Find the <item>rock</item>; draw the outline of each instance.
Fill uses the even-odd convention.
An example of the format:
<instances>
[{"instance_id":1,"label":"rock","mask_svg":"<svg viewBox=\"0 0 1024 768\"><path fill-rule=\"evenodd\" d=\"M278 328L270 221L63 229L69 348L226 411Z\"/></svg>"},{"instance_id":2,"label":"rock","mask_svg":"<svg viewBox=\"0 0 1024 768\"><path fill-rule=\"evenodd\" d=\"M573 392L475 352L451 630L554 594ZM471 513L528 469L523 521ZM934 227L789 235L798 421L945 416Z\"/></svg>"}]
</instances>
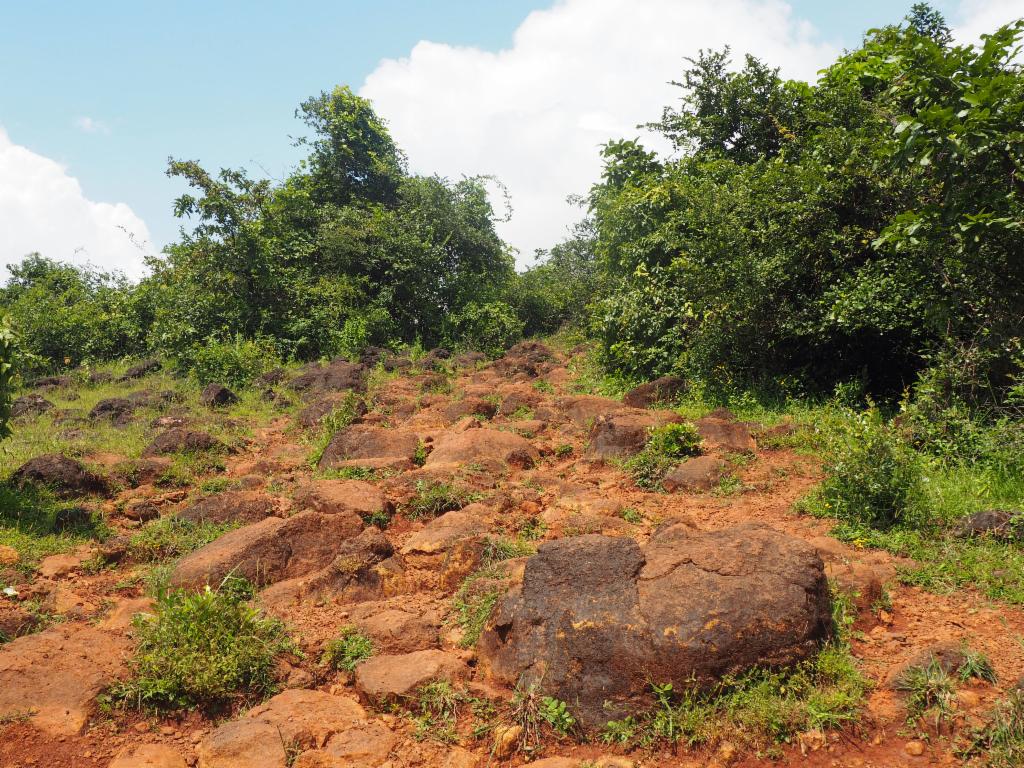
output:
<instances>
[{"instance_id":1,"label":"rock","mask_svg":"<svg viewBox=\"0 0 1024 768\"><path fill-rule=\"evenodd\" d=\"M209 383L202 391L200 395L200 403L205 406L211 408L223 407L237 403L239 399L237 395L227 387L221 384L213 383Z\"/></svg>"},{"instance_id":2,"label":"rock","mask_svg":"<svg viewBox=\"0 0 1024 768\"><path fill-rule=\"evenodd\" d=\"M176 453L227 452L227 446L207 433L179 427L174 427L159 434L143 451L142 456L147 457Z\"/></svg>"},{"instance_id":3,"label":"rock","mask_svg":"<svg viewBox=\"0 0 1024 768\"><path fill-rule=\"evenodd\" d=\"M316 480L299 488L295 493L293 499L298 508L308 508L327 514L354 513L364 517L388 510L390 506L380 489L369 483L356 480Z\"/></svg>"},{"instance_id":4,"label":"rock","mask_svg":"<svg viewBox=\"0 0 1024 768\"><path fill-rule=\"evenodd\" d=\"M19 552L14 547L7 545L0 545L0 566L9 566L18 564L21 558Z\"/></svg>"},{"instance_id":5,"label":"rock","mask_svg":"<svg viewBox=\"0 0 1024 768\"><path fill-rule=\"evenodd\" d=\"M117 425L126 425L132 421L136 408L136 404L126 398L120 397L102 399L89 411L88 418L94 421L104 420L109 421Z\"/></svg>"},{"instance_id":6,"label":"rock","mask_svg":"<svg viewBox=\"0 0 1024 768\"><path fill-rule=\"evenodd\" d=\"M198 768L264 768L287 768L286 744L277 729L269 723L249 718L244 718L222 725L201 741L197 747Z\"/></svg>"},{"instance_id":7,"label":"rock","mask_svg":"<svg viewBox=\"0 0 1024 768\"><path fill-rule=\"evenodd\" d=\"M275 367L257 377L256 381L262 384L272 386L278 384L286 378L287 374L284 368L280 367Z\"/></svg>"},{"instance_id":8,"label":"rock","mask_svg":"<svg viewBox=\"0 0 1024 768\"><path fill-rule=\"evenodd\" d=\"M413 466L413 460L420 441L414 432L364 425L352 425L337 432L331 439L324 451L320 461L320 468L342 467L355 465L376 468L406 469Z\"/></svg>"},{"instance_id":9,"label":"rock","mask_svg":"<svg viewBox=\"0 0 1024 768\"><path fill-rule=\"evenodd\" d=\"M699 456L685 461L669 472L663 480L662 484L666 491L671 492L682 490L709 490L715 487L726 474L726 463L718 457L712 456Z\"/></svg>"},{"instance_id":10,"label":"rock","mask_svg":"<svg viewBox=\"0 0 1024 768\"><path fill-rule=\"evenodd\" d=\"M54 531L59 533L71 531L86 531L94 528L96 524L92 512L82 507L75 506L58 509L55 513L53 527Z\"/></svg>"},{"instance_id":11,"label":"rock","mask_svg":"<svg viewBox=\"0 0 1024 768\"><path fill-rule=\"evenodd\" d=\"M74 382L71 376L64 375L41 377L33 380L30 386L33 388L46 390L63 387L72 387Z\"/></svg>"},{"instance_id":12,"label":"rock","mask_svg":"<svg viewBox=\"0 0 1024 768\"><path fill-rule=\"evenodd\" d=\"M163 744L143 744L133 748L129 747L122 750L110 764L108 768L187 768L187 763L178 750L173 747Z\"/></svg>"},{"instance_id":13,"label":"rock","mask_svg":"<svg viewBox=\"0 0 1024 768\"><path fill-rule=\"evenodd\" d=\"M599 417L608 415L623 410L624 406L621 402L610 398L588 395L582 395L564 398L558 401L558 407L575 425L589 431Z\"/></svg>"},{"instance_id":14,"label":"rock","mask_svg":"<svg viewBox=\"0 0 1024 768\"><path fill-rule=\"evenodd\" d=\"M246 578L258 587L308 574L328 565L345 542L358 535L363 523L356 515L325 515L311 510L285 519L274 517L232 531L180 560L171 575L170 583L175 587L198 588L208 584L216 587L229 573Z\"/></svg>"},{"instance_id":15,"label":"rock","mask_svg":"<svg viewBox=\"0 0 1024 768\"><path fill-rule=\"evenodd\" d=\"M37 626L39 621L36 615L25 610L18 605L5 600L0 602L0 649L2 644L17 637L28 634Z\"/></svg>"},{"instance_id":16,"label":"rock","mask_svg":"<svg viewBox=\"0 0 1024 768\"><path fill-rule=\"evenodd\" d=\"M146 522L160 517L160 506L155 500L144 498L129 500L126 504L123 511L124 516L130 520L141 522Z\"/></svg>"},{"instance_id":17,"label":"rock","mask_svg":"<svg viewBox=\"0 0 1024 768\"><path fill-rule=\"evenodd\" d=\"M978 512L960 519L954 530L956 536L963 538L969 538L987 535L997 539L1010 540L1024 538L1024 511L1016 510L991 509Z\"/></svg>"},{"instance_id":18,"label":"rock","mask_svg":"<svg viewBox=\"0 0 1024 768\"><path fill-rule=\"evenodd\" d=\"M471 369L487 362L489 358L485 354L480 352L470 351L458 355L455 359L456 364L461 368L466 368Z\"/></svg>"},{"instance_id":19,"label":"rock","mask_svg":"<svg viewBox=\"0 0 1024 768\"><path fill-rule=\"evenodd\" d=\"M284 691L249 712L247 718L269 724L279 732L286 743L305 749L324 747L330 737L366 720L366 714L363 708L354 701L314 690L293 689Z\"/></svg>"},{"instance_id":20,"label":"rock","mask_svg":"<svg viewBox=\"0 0 1024 768\"><path fill-rule=\"evenodd\" d=\"M923 742L916 740L912 740L905 743L904 751L911 756L922 756L925 752L925 746Z\"/></svg>"},{"instance_id":21,"label":"rock","mask_svg":"<svg viewBox=\"0 0 1024 768\"><path fill-rule=\"evenodd\" d=\"M697 430L704 442L705 447L727 451L744 453L756 450L756 443L748 426L719 417L710 415L694 422Z\"/></svg>"},{"instance_id":22,"label":"rock","mask_svg":"<svg viewBox=\"0 0 1024 768\"><path fill-rule=\"evenodd\" d=\"M724 675L760 665L783 666L810 657L831 630L830 596L821 558L803 541L751 524L713 532L696 532L684 523L658 528L644 552L632 539L588 535L544 543L527 562L522 585L500 601L478 645L484 670L494 679L511 684L541 683L546 694L574 703L573 713L585 727L594 727L649 705L649 681L672 682L681 688L693 684L711 686Z\"/></svg>"},{"instance_id":23,"label":"rock","mask_svg":"<svg viewBox=\"0 0 1024 768\"><path fill-rule=\"evenodd\" d=\"M481 537L489 533L490 527L474 513L464 510L450 511L430 521L419 531L413 534L406 542L401 551L403 555L410 556L443 554L460 541L471 538Z\"/></svg>"},{"instance_id":24,"label":"rock","mask_svg":"<svg viewBox=\"0 0 1024 768\"><path fill-rule=\"evenodd\" d=\"M162 369L162 363L156 359L146 359L128 368L122 376L118 378L118 382L125 382L140 378L152 373L156 372Z\"/></svg>"},{"instance_id":25,"label":"rock","mask_svg":"<svg viewBox=\"0 0 1024 768\"><path fill-rule=\"evenodd\" d=\"M197 523L207 522L220 523L232 522L246 524L254 523L280 514L276 500L262 493L251 491L222 492L201 499L177 514L179 518Z\"/></svg>"},{"instance_id":26,"label":"rock","mask_svg":"<svg viewBox=\"0 0 1024 768\"><path fill-rule=\"evenodd\" d=\"M590 431L587 452L589 456L603 460L628 458L642 450L649 439L651 430L666 423L682 421L679 416L670 412L658 412L634 409L624 410L598 417Z\"/></svg>"},{"instance_id":27,"label":"rock","mask_svg":"<svg viewBox=\"0 0 1024 768\"><path fill-rule=\"evenodd\" d=\"M549 757L530 763L530 768L581 768L582 762L573 758L563 757Z\"/></svg>"},{"instance_id":28,"label":"rock","mask_svg":"<svg viewBox=\"0 0 1024 768\"><path fill-rule=\"evenodd\" d=\"M497 412L502 416L510 417L517 413L530 412L542 402L542 397L534 388L528 385L518 385L509 390L504 390L506 393Z\"/></svg>"},{"instance_id":29,"label":"rock","mask_svg":"<svg viewBox=\"0 0 1024 768\"><path fill-rule=\"evenodd\" d=\"M533 467L539 459L539 453L526 439L513 433L497 430L480 428L458 433L448 433L438 439L424 466L430 468L448 465L461 465L473 463L495 463L525 469Z\"/></svg>"},{"instance_id":30,"label":"rock","mask_svg":"<svg viewBox=\"0 0 1024 768\"><path fill-rule=\"evenodd\" d=\"M468 396L453 402L445 409L444 418L446 422L453 423L464 417L477 417L488 420L494 417L497 412L497 406L492 402L481 397Z\"/></svg>"},{"instance_id":31,"label":"rock","mask_svg":"<svg viewBox=\"0 0 1024 768\"><path fill-rule=\"evenodd\" d=\"M366 368L360 364L351 363L343 359L336 359L325 366L315 363L305 366L304 372L290 382L289 387L296 392L326 392L331 391L342 392L348 390L359 392L365 392L365 384Z\"/></svg>"},{"instance_id":32,"label":"rock","mask_svg":"<svg viewBox=\"0 0 1024 768\"><path fill-rule=\"evenodd\" d=\"M107 616L99 625L101 629L117 631L131 627L135 616L140 613L152 613L155 602L152 598L146 597L132 598L118 600Z\"/></svg>"},{"instance_id":33,"label":"rock","mask_svg":"<svg viewBox=\"0 0 1024 768\"><path fill-rule=\"evenodd\" d=\"M13 419L39 415L55 408L53 403L38 394L27 394L14 399L11 405L10 417Z\"/></svg>"},{"instance_id":34,"label":"rock","mask_svg":"<svg viewBox=\"0 0 1024 768\"><path fill-rule=\"evenodd\" d=\"M296 418L298 424L306 429L318 426L328 415L345 402L344 396L332 394L316 401L299 412ZM363 417L367 412L367 407L365 401L357 400L354 407L354 413L356 417Z\"/></svg>"},{"instance_id":35,"label":"rock","mask_svg":"<svg viewBox=\"0 0 1024 768\"><path fill-rule=\"evenodd\" d=\"M667 375L641 385L631 390L622 397L625 405L637 408L647 408L653 405L670 401L686 390L686 381L679 376Z\"/></svg>"},{"instance_id":36,"label":"rock","mask_svg":"<svg viewBox=\"0 0 1024 768\"><path fill-rule=\"evenodd\" d=\"M398 737L378 719L357 724L332 736L325 749L303 753L295 762L294 768L378 768L384 764L388 756L398 743Z\"/></svg>"},{"instance_id":37,"label":"rock","mask_svg":"<svg viewBox=\"0 0 1024 768\"><path fill-rule=\"evenodd\" d=\"M79 568L89 558L89 554L83 550L74 552L48 556L42 559L37 567L37 571L41 577L48 579L58 579L66 576Z\"/></svg>"},{"instance_id":38,"label":"rock","mask_svg":"<svg viewBox=\"0 0 1024 768\"><path fill-rule=\"evenodd\" d=\"M109 486L105 479L85 468L82 463L61 454L45 454L23 463L11 476L11 483L21 489L33 485L48 488L61 498L71 498L90 494L105 495L109 493Z\"/></svg>"},{"instance_id":39,"label":"rock","mask_svg":"<svg viewBox=\"0 0 1024 768\"><path fill-rule=\"evenodd\" d=\"M82 624L67 624L39 633L18 638L0 647L0 720L32 713L28 721L37 728L52 736L67 736L80 734L91 714L95 697L106 687L114 682L122 672L123 659L128 650L128 643L121 637Z\"/></svg>"},{"instance_id":40,"label":"rock","mask_svg":"<svg viewBox=\"0 0 1024 768\"><path fill-rule=\"evenodd\" d=\"M492 364L492 368L499 374L510 378L519 375L532 378L540 375L548 369L555 356L551 349L545 345L538 342L524 341L513 346L500 358Z\"/></svg>"},{"instance_id":41,"label":"rock","mask_svg":"<svg viewBox=\"0 0 1024 768\"><path fill-rule=\"evenodd\" d=\"M331 599L351 602L376 599L384 592L388 583L400 575L391 561L393 547L380 530L371 526L354 538L341 544L332 560L327 566L303 576L282 581L261 592L261 599L268 608L282 612L295 603L306 600L321 603ZM327 520L332 520L335 516L329 516Z\"/></svg>"},{"instance_id":42,"label":"rock","mask_svg":"<svg viewBox=\"0 0 1024 768\"><path fill-rule=\"evenodd\" d=\"M509 724L511 725L499 726L494 729L493 738L492 756L499 760L511 758L517 750L523 731L523 727L518 724Z\"/></svg>"},{"instance_id":43,"label":"rock","mask_svg":"<svg viewBox=\"0 0 1024 768\"><path fill-rule=\"evenodd\" d=\"M413 697L419 687L426 683L442 679L453 681L460 679L467 671L465 663L453 653L439 650L422 650L400 655L379 655L371 657L357 666L355 672L355 688L368 700L375 703L385 703Z\"/></svg>"},{"instance_id":44,"label":"rock","mask_svg":"<svg viewBox=\"0 0 1024 768\"><path fill-rule=\"evenodd\" d=\"M370 637L377 651L392 654L408 653L413 651L437 646L439 633L442 623L437 611L422 613L390 608L361 617L354 610L351 620L363 633Z\"/></svg>"}]
</instances>

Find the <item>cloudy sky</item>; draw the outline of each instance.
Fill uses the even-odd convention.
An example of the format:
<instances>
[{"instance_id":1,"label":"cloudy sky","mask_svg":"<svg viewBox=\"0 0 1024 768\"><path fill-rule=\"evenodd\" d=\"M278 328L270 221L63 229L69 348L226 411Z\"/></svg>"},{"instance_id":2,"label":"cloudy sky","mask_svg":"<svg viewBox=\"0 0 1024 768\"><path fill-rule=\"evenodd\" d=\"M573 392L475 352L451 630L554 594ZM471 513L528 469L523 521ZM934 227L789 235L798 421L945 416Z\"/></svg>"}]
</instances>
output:
<instances>
[{"instance_id":1,"label":"cloudy sky","mask_svg":"<svg viewBox=\"0 0 1024 768\"><path fill-rule=\"evenodd\" d=\"M178 229L170 204L182 188L162 175L168 155L199 160L211 168L243 166L255 174L282 178L298 159L288 137L299 129L293 108L307 96L346 82L374 101L416 171L450 176L495 174L511 191L514 214L501 233L520 253L520 266L530 264L534 250L556 243L579 214L564 202L568 194L584 192L599 173L598 147L609 138L640 136L636 124L656 117L677 95L667 82L680 74L685 56L727 44L737 53L751 52L780 67L786 76L811 79L844 48L855 46L866 28L896 21L907 9L889 0L834 3L801 0L505 0L499 3L468 0L279 3L236 0L188 0L167 6L112 0L99 4L44 0L36 3L0 3L0 264L10 264L32 250L57 259L121 270L134 278L143 273L142 258L174 240ZM965 40L1024 14L1024 0L948 0L935 3Z\"/></svg>"}]
</instances>

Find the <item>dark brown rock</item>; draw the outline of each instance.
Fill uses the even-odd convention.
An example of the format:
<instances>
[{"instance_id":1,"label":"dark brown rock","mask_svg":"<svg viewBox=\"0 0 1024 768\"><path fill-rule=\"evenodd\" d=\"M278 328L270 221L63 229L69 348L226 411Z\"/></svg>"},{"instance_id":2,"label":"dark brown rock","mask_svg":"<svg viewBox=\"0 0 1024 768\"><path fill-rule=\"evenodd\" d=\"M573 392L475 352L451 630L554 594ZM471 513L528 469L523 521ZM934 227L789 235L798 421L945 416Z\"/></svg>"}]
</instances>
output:
<instances>
[{"instance_id":1,"label":"dark brown rock","mask_svg":"<svg viewBox=\"0 0 1024 768\"><path fill-rule=\"evenodd\" d=\"M652 411L636 409L626 409L604 416L598 417L590 431L587 453L591 457L605 460L627 458L641 451L649 439L651 430L666 423L682 421L678 415L665 411Z\"/></svg>"},{"instance_id":2,"label":"dark brown rock","mask_svg":"<svg viewBox=\"0 0 1024 768\"><path fill-rule=\"evenodd\" d=\"M227 446L207 433L179 427L174 427L156 436L143 452L141 456L146 457L176 453L227 452Z\"/></svg>"},{"instance_id":3,"label":"dark brown rock","mask_svg":"<svg viewBox=\"0 0 1024 768\"><path fill-rule=\"evenodd\" d=\"M520 375L529 378L537 377L547 371L555 357L551 349L542 343L530 341L524 341L513 346L500 358L492 364L493 369L500 374L511 378Z\"/></svg>"},{"instance_id":4,"label":"dark brown rock","mask_svg":"<svg viewBox=\"0 0 1024 768\"><path fill-rule=\"evenodd\" d=\"M29 460L19 467L11 476L11 481L16 487L23 488L29 485L46 487L62 498L72 498L83 495L95 494L104 495L109 492L109 486L105 479L87 469L78 461L60 454L47 454Z\"/></svg>"},{"instance_id":5,"label":"dark brown rock","mask_svg":"<svg viewBox=\"0 0 1024 768\"><path fill-rule=\"evenodd\" d=\"M349 390L357 392L364 392L366 371L365 366L342 359L337 359L324 366L314 363L305 367L304 372L290 382L289 387L297 392L317 391L322 392L334 391L339 392Z\"/></svg>"},{"instance_id":6,"label":"dark brown rock","mask_svg":"<svg viewBox=\"0 0 1024 768\"><path fill-rule=\"evenodd\" d=\"M195 523L209 522L222 524L230 522L247 524L257 522L280 514L276 500L264 494L250 491L237 491L217 494L201 499L178 513L178 517Z\"/></svg>"},{"instance_id":7,"label":"dark brown rock","mask_svg":"<svg viewBox=\"0 0 1024 768\"><path fill-rule=\"evenodd\" d=\"M208 584L216 587L229 573L246 578L258 586L262 586L308 574L329 564L346 541L356 536L362 528L362 521L356 515L329 515L308 511L289 518L269 517L262 521L230 532L179 561L171 577L171 584L176 587L197 588Z\"/></svg>"},{"instance_id":8,"label":"dark brown rock","mask_svg":"<svg viewBox=\"0 0 1024 768\"><path fill-rule=\"evenodd\" d=\"M74 382L71 376L64 375L41 377L33 380L30 386L35 389L48 390L58 388L73 386Z\"/></svg>"},{"instance_id":9,"label":"dark brown rock","mask_svg":"<svg viewBox=\"0 0 1024 768\"><path fill-rule=\"evenodd\" d=\"M686 381L679 376L667 375L641 385L629 391L623 398L624 404L631 407L642 408L647 408L657 404L669 402L686 390Z\"/></svg>"},{"instance_id":10,"label":"dark brown rock","mask_svg":"<svg viewBox=\"0 0 1024 768\"><path fill-rule=\"evenodd\" d=\"M118 381L123 382L141 378L147 375L158 371L162 369L162 363L157 359L146 359L128 368Z\"/></svg>"},{"instance_id":11,"label":"dark brown rock","mask_svg":"<svg viewBox=\"0 0 1024 768\"><path fill-rule=\"evenodd\" d=\"M589 728L649 705L650 681L671 682L680 690L692 685L710 687L724 675L755 667L788 665L809 657L832 629L828 586L820 556L804 542L766 528L751 525L700 534L681 524L659 528L644 552L632 539L588 535L546 543L527 561L521 589L510 592L499 604L480 642L482 665L492 677L510 684L538 683L547 694L574 703L573 713Z\"/></svg>"},{"instance_id":12,"label":"dark brown rock","mask_svg":"<svg viewBox=\"0 0 1024 768\"><path fill-rule=\"evenodd\" d=\"M227 387L221 384L213 383L209 383L203 390L200 395L200 403L209 408L223 407L239 402L239 397Z\"/></svg>"},{"instance_id":13,"label":"dark brown rock","mask_svg":"<svg viewBox=\"0 0 1024 768\"><path fill-rule=\"evenodd\" d=\"M40 395L36 394L27 394L17 398L12 402L10 414L11 418L23 418L31 416L37 416L55 408L54 404Z\"/></svg>"},{"instance_id":14,"label":"dark brown rock","mask_svg":"<svg viewBox=\"0 0 1024 768\"><path fill-rule=\"evenodd\" d=\"M992 509L980 511L962 518L955 527L954 532L958 537L967 538L983 536L989 536L1000 539L1009 540L1024 538L1024 512L1017 510L1009 510Z\"/></svg>"},{"instance_id":15,"label":"dark brown rock","mask_svg":"<svg viewBox=\"0 0 1024 768\"><path fill-rule=\"evenodd\" d=\"M135 413L136 404L126 398L117 397L100 400L89 412L88 417L92 420L107 420L119 425L124 425L130 423Z\"/></svg>"},{"instance_id":16,"label":"dark brown rock","mask_svg":"<svg viewBox=\"0 0 1024 768\"><path fill-rule=\"evenodd\" d=\"M446 421L451 423L465 417L478 417L484 419L491 419L497 414L497 407L494 403L481 397L467 396L450 404L446 409L444 415Z\"/></svg>"}]
</instances>

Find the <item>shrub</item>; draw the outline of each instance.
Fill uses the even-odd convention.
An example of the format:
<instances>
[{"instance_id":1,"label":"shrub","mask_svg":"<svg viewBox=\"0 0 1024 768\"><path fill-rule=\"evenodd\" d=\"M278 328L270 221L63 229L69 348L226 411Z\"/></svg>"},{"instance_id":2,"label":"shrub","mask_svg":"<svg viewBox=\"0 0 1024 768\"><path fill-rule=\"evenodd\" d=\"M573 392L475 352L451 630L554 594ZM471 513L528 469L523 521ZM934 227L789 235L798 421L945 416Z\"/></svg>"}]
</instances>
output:
<instances>
[{"instance_id":1,"label":"shrub","mask_svg":"<svg viewBox=\"0 0 1024 768\"><path fill-rule=\"evenodd\" d=\"M10 416L13 388L14 371L14 337L5 318L0 318L0 440L9 435L8 421Z\"/></svg>"},{"instance_id":2,"label":"shrub","mask_svg":"<svg viewBox=\"0 0 1024 768\"><path fill-rule=\"evenodd\" d=\"M701 438L694 425L684 422L666 424L651 430L650 438L641 451L626 461L624 465L638 487L648 490L659 490L666 473L684 457L698 455L701 451Z\"/></svg>"},{"instance_id":3,"label":"shrub","mask_svg":"<svg viewBox=\"0 0 1024 768\"><path fill-rule=\"evenodd\" d=\"M179 557L201 548L238 525L230 523L196 522L173 516L166 516L148 523L132 536L129 543L129 551L134 559L147 562L159 561Z\"/></svg>"},{"instance_id":4,"label":"shrub","mask_svg":"<svg viewBox=\"0 0 1024 768\"><path fill-rule=\"evenodd\" d=\"M458 510L464 507L476 498L475 494L471 492L446 483L417 481L415 494L404 506L403 510L408 519L429 518L436 517L446 512Z\"/></svg>"},{"instance_id":5,"label":"shrub","mask_svg":"<svg viewBox=\"0 0 1024 768\"><path fill-rule=\"evenodd\" d=\"M110 692L111 698L125 706L143 709L169 710L201 708L207 710L224 707L233 701L259 699L275 690L275 660L278 655L294 649L281 622L263 618L258 609L248 606L234 590L208 588L196 593L180 590L166 592L158 597L154 614L139 614L135 621L138 645L132 664L133 675L128 681L115 685Z\"/></svg>"},{"instance_id":6,"label":"shrub","mask_svg":"<svg viewBox=\"0 0 1024 768\"><path fill-rule=\"evenodd\" d=\"M816 501L818 511L837 518L846 523L885 530L911 522L919 502L922 479L922 461L892 426L884 421L878 411L873 409L857 416L848 427L833 439L825 466L826 477L819 489Z\"/></svg>"},{"instance_id":7,"label":"shrub","mask_svg":"<svg viewBox=\"0 0 1024 768\"><path fill-rule=\"evenodd\" d=\"M235 386L244 386L260 375L280 364L280 360L272 342L268 339L248 340L236 335L233 339L224 341L211 339L179 356L178 363L203 385L213 382Z\"/></svg>"},{"instance_id":8,"label":"shrub","mask_svg":"<svg viewBox=\"0 0 1024 768\"><path fill-rule=\"evenodd\" d=\"M492 357L497 357L522 337L524 324L517 316L512 307L503 302L493 302L485 303L469 302L460 311L452 313L448 319L448 336L455 346L472 348Z\"/></svg>"},{"instance_id":9,"label":"shrub","mask_svg":"<svg viewBox=\"0 0 1024 768\"><path fill-rule=\"evenodd\" d=\"M349 625L341 628L338 636L327 643L322 656L322 663L336 670L353 671L360 662L372 656L374 651L371 639L359 631L356 627Z\"/></svg>"}]
</instances>

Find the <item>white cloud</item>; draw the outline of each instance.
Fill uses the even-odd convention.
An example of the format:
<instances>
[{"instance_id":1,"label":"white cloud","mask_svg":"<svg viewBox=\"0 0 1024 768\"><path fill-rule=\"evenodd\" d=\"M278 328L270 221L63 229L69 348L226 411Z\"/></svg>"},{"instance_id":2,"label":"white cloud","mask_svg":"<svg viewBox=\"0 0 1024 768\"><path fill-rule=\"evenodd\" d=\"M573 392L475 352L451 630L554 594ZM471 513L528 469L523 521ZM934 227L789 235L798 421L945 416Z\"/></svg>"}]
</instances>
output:
<instances>
[{"instance_id":1,"label":"white cloud","mask_svg":"<svg viewBox=\"0 0 1024 768\"><path fill-rule=\"evenodd\" d=\"M88 133L110 135L110 128L104 123L88 116L80 116L75 119L74 124L77 128L84 132Z\"/></svg>"},{"instance_id":2,"label":"white cloud","mask_svg":"<svg viewBox=\"0 0 1024 768\"><path fill-rule=\"evenodd\" d=\"M5 266L17 262L28 253L38 251L48 258L78 264L89 264L109 270L120 270L130 277L139 277L143 272L143 253L126 233L131 233L137 242L146 243L150 237L146 224L124 203L93 202L85 197L78 180L68 174L65 168L52 159L42 156L12 142L0 126L0 265Z\"/></svg>"},{"instance_id":3,"label":"white cloud","mask_svg":"<svg viewBox=\"0 0 1024 768\"><path fill-rule=\"evenodd\" d=\"M398 143L408 152L414 170L451 176L495 174L509 186L515 213L510 223L500 225L501 235L520 250L519 265L531 264L533 249L556 244L581 213L564 202L568 194L584 193L600 174L599 146L610 139L642 135L636 124L657 119L664 105L676 102L680 93L667 82L680 77L686 56L695 56L699 49L731 45L737 60L748 51L781 68L784 76L811 79L839 53L838 47L821 41L811 25L795 17L789 5L779 0L561 0L550 9L531 13L515 32L512 48L499 52L421 41L406 58L382 61L360 90L387 120Z\"/></svg>"},{"instance_id":4,"label":"white cloud","mask_svg":"<svg viewBox=\"0 0 1024 768\"><path fill-rule=\"evenodd\" d=\"M1017 19L1024 18L1024 0L963 0L954 19L954 36L965 43L978 41L981 34L993 32L1001 26Z\"/></svg>"}]
</instances>

